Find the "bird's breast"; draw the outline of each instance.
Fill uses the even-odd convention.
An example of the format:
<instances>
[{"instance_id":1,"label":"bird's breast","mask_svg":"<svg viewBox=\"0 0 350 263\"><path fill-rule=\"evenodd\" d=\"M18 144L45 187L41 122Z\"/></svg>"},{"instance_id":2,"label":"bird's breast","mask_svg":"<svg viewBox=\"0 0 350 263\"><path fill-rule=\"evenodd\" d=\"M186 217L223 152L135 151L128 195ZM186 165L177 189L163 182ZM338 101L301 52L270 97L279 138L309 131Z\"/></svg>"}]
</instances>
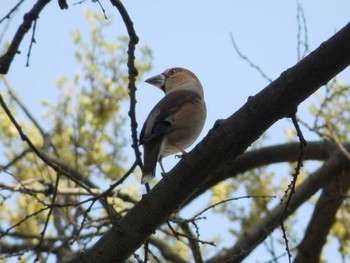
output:
<instances>
[{"instance_id":1,"label":"bird's breast","mask_svg":"<svg viewBox=\"0 0 350 263\"><path fill-rule=\"evenodd\" d=\"M173 126L171 132L165 135L164 140L164 149L161 154L162 158L163 157L183 151L193 144L200 134L203 128L205 122L206 116L206 106L204 101L202 98L198 98L189 103L188 103L181 108L173 117Z\"/></svg>"}]
</instances>

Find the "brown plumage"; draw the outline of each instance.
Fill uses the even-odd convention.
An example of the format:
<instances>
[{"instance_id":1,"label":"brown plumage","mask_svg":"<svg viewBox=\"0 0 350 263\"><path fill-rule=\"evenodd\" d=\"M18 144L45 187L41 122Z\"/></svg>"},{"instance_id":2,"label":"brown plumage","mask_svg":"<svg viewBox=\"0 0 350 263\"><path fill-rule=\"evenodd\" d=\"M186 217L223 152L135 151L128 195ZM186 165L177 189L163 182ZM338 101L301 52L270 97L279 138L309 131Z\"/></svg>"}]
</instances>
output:
<instances>
[{"instance_id":1,"label":"brown plumage","mask_svg":"<svg viewBox=\"0 0 350 263\"><path fill-rule=\"evenodd\" d=\"M192 145L199 135L203 128L206 117L206 108L202 86L197 77L191 71L181 68L171 68L159 75L153 77L146 80L146 82L155 86L163 90L166 96L157 103L150 113L143 126L140 136L140 143L144 149L144 163L143 174L141 182L146 183L151 179L155 177L155 171L158 160L164 173L164 170L161 161L163 157L180 152L185 153L185 149Z\"/></svg>"}]
</instances>

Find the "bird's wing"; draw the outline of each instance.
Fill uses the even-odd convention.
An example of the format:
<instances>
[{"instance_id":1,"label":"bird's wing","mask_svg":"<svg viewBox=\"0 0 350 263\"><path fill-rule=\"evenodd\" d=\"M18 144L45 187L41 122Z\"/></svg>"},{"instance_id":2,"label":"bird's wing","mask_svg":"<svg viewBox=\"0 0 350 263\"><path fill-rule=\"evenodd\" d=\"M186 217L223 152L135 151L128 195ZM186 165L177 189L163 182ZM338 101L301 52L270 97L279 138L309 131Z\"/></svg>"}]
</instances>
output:
<instances>
[{"instance_id":1,"label":"bird's wing","mask_svg":"<svg viewBox=\"0 0 350 263\"><path fill-rule=\"evenodd\" d=\"M181 91L177 91L167 95L156 105L150 113L141 131L140 138L140 144L146 143L156 138L159 138L171 131L174 124L174 115L182 109L186 104L191 103L195 103L195 101L203 99L200 95L194 92L190 91L183 90Z\"/></svg>"}]
</instances>

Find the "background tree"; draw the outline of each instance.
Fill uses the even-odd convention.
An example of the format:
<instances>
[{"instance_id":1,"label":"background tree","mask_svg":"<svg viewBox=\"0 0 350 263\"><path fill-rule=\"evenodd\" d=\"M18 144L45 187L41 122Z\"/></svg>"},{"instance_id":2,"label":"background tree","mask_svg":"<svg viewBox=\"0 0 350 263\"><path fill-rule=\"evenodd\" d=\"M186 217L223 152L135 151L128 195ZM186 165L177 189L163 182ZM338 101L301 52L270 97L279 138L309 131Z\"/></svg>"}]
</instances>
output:
<instances>
[{"instance_id":1,"label":"background tree","mask_svg":"<svg viewBox=\"0 0 350 263\"><path fill-rule=\"evenodd\" d=\"M157 184L147 195L143 196L125 180L132 173L139 174L136 165L142 166L137 145L137 124L135 118L135 77L150 69L150 51L145 47L134 64L135 46L138 40L130 18L120 1L111 1L121 14L129 33L129 40L123 39L107 41L101 29L111 25L100 16L87 12L91 38L89 42L83 41L78 31L72 35L79 51L74 54L82 69L70 80L66 77L60 77L57 82L60 94L57 105L46 101L45 128L34 117L13 91L4 77L7 93L2 92L1 139L5 159L3 169L8 179L2 181L1 212L1 251L5 259L18 255L22 261L47 260L82 262L160 261L185 262L225 262L238 262L243 260L263 241L274 262L283 257L286 261L294 254L296 262L318 262L328 237L339 239L339 252L345 260L349 257L347 195L349 186L347 130L348 86L336 80L327 85L325 94L320 96L320 103L311 107L315 122L302 122L305 127L319 135L320 141L305 143L295 113L297 106L321 86L350 64L350 29L348 25L320 47L247 102L243 107L227 119L218 121L205 139L170 171L168 176ZM222 214L237 225L231 231L236 241L226 250L221 251L210 247L214 240L203 240L200 236L202 229L197 226L209 210ZM296 130L290 140L299 140L279 145L264 146L260 143L243 153L265 130L283 117L291 118ZM6 73L20 42L29 26L35 27L38 15L48 2L39 0L23 21L22 26L0 60L0 71ZM129 115L132 128L132 144L136 160L130 169L123 166L125 137L121 134L125 119L119 110L128 92L130 97ZM201 194L211 190L212 205L190 218L182 218L180 212ZM315 211L302 238L293 232L298 217L292 215L307 201ZM293 177L279 177L268 167L279 162L291 163L286 169ZM318 160L320 165L302 169L307 160ZM281 244L287 251L283 254L277 254L275 248ZM100 185L106 182L111 185L105 192ZM67 7L66 1L59 1L61 9ZM276 234L273 230L280 227L282 234ZM311 198L316 192L320 192L317 200ZM242 196L238 203L237 196ZM143 249L137 250L143 244Z\"/></svg>"},{"instance_id":2,"label":"background tree","mask_svg":"<svg viewBox=\"0 0 350 263\"><path fill-rule=\"evenodd\" d=\"M7 90L6 94L2 94L9 102L9 106L18 117L19 124L31 140L36 148L41 151L47 160L67 171L71 177L66 177L59 171L55 171L39 160L27 145L21 141L18 133L2 108L1 137L3 158L7 160L1 167L6 176L0 187L3 189L1 212L2 216L1 239L2 254L6 257L11 256L19 256L28 259L37 253L42 262L46 262L51 254L56 255L61 262L71 253L70 244L78 243L74 247L84 247L97 235L106 231L105 227L108 223L108 214L100 206L95 206L91 214L83 212L89 208L89 195L98 195L102 193L96 181L113 182L125 173L123 149L127 140L123 135L122 127L125 123L125 117L121 112L121 105L128 97L127 83L126 54L127 37L110 40L105 39L105 30L112 25L110 21L105 19L103 14L97 14L87 11L86 16L90 30L90 39L84 40L78 30L72 32L72 38L77 49L74 55L81 68L71 80L61 75L56 82L59 96L56 105L44 100L45 113L42 120L35 119L28 108L24 105L5 76L1 78ZM126 188L117 195L113 194L108 201L119 211L127 210L133 202L135 195L131 189ZM140 75L150 69L151 52L147 47L143 47L137 65ZM86 226L82 221L89 220ZM124 203L122 198L128 198ZM123 192L128 193L123 197ZM38 246L40 251L36 252Z\"/></svg>"}]
</instances>

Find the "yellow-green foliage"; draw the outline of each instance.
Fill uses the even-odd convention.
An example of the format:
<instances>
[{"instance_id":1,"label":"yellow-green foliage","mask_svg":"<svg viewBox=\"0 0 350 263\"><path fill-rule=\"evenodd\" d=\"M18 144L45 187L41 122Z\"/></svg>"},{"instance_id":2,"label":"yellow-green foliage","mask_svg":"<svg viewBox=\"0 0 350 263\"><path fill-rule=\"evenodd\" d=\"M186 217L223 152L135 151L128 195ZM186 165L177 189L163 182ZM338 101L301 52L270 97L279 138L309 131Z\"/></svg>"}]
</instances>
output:
<instances>
[{"instance_id":1,"label":"yellow-green foliage","mask_svg":"<svg viewBox=\"0 0 350 263\"><path fill-rule=\"evenodd\" d=\"M349 97L350 93L350 87L339 81L335 80L332 83L326 86L326 93L322 96L319 92L317 95L320 101L319 105L311 104L309 107L310 113L315 116L316 120L313 129L320 135L324 138L328 140L343 142L349 140L349 135L350 125L348 121L343 121L349 119L350 115L349 113L350 105Z\"/></svg>"}]
</instances>

